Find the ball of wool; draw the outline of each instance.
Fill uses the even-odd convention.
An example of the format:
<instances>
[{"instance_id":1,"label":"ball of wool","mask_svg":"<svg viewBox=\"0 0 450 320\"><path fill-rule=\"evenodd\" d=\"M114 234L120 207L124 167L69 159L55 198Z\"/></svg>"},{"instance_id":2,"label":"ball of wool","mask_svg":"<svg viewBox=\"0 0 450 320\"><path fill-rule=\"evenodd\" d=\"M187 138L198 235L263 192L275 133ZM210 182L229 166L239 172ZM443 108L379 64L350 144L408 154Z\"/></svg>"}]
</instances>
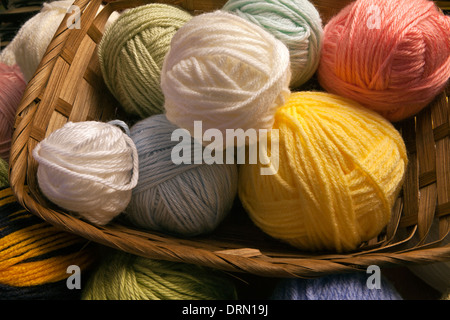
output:
<instances>
[{"instance_id":1,"label":"ball of wool","mask_svg":"<svg viewBox=\"0 0 450 320\"><path fill-rule=\"evenodd\" d=\"M258 25L268 31L285 44L289 50L292 76L290 84L292 88L299 87L305 83L313 76L317 69L319 62L323 32L322 21L319 13L312 3L307 0L292 0L286 1L274 0L258 0L254 1L244 0L230 0L223 6L223 10L231 12Z\"/></svg>"},{"instance_id":2,"label":"ball of wool","mask_svg":"<svg viewBox=\"0 0 450 320\"><path fill-rule=\"evenodd\" d=\"M26 87L26 83L18 65L10 66L0 62L0 158L8 161L9 157L14 124L16 112Z\"/></svg>"},{"instance_id":3,"label":"ball of wool","mask_svg":"<svg viewBox=\"0 0 450 320\"><path fill-rule=\"evenodd\" d=\"M368 275L361 273L351 273L347 274L334 274L312 279L284 279L279 282L275 288L271 298L274 300L404 300L394 287L385 277L380 277L380 281L379 288L368 286Z\"/></svg>"},{"instance_id":4,"label":"ball of wool","mask_svg":"<svg viewBox=\"0 0 450 320\"><path fill-rule=\"evenodd\" d=\"M59 1L50 1L43 4L41 10L35 15L25 22L13 39L4 50L0 53L0 61L10 65L18 64L24 75L26 82L30 81L37 69L46 51L58 28L62 22L66 14L71 13L73 16L76 12L70 9L75 0L63 0ZM114 20L118 18L119 14L115 12L111 16L108 21L106 26L109 26Z\"/></svg>"},{"instance_id":5,"label":"ball of wool","mask_svg":"<svg viewBox=\"0 0 450 320\"><path fill-rule=\"evenodd\" d=\"M355 100L367 107L375 110L391 121L400 121L416 114L430 103L435 96L443 89L450 75L450 17L441 14L432 1L422 0L358 0L348 5L325 26L318 77L320 83L326 90Z\"/></svg>"},{"instance_id":6,"label":"ball of wool","mask_svg":"<svg viewBox=\"0 0 450 320\"><path fill-rule=\"evenodd\" d=\"M292 94L287 103L277 110L273 129L269 134L264 153L271 154L272 160L272 174L260 175L260 168L267 165L247 163L241 166L239 174L239 195L244 207L255 224L268 234L301 249L309 251L324 250L343 252L357 249L360 244L378 235L390 220L392 208L403 182L407 158L405 144L399 133L390 122L376 113L359 105L352 101L332 94L320 92L297 92Z\"/></svg>"},{"instance_id":7,"label":"ball of wool","mask_svg":"<svg viewBox=\"0 0 450 320\"><path fill-rule=\"evenodd\" d=\"M88 240L73 234L64 231L46 222L24 209L16 200L11 188L0 189L0 300L13 300L32 299L36 300L49 299L80 299L78 290L68 290L68 283L68 267L72 265L78 266L82 275L87 276L96 259L95 248L88 245Z\"/></svg>"},{"instance_id":8,"label":"ball of wool","mask_svg":"<svg viewBox=\"0 0 450 320\"><path fill-rule=\"evenodd\" d=\"M237 299L236 287L232 281L221 272L195 265L150 259L119 251L116 251L105 256L99 266L89 278L82 294L82 300L232 300Z\"/></svg>"},{"instance_id":9,"label":"ball of wool","mask_svg":"<svg viewBox=\"0 0 450 320\"><path fill-rule=\"evenodd\" d=\"M291 76L289 56L289 51L285 45L264 29L236 15L221 10L197 15L183 26L173 37L169 51L165 58L161 74L161 85L165 98L165 109L168 120L194 135L194 121L202 121L202 130L217 129L226 137L226 129L267 129L272 126L274 114L277 107L283 104L289 92L289 84Z\"/></svg>"},{"instance_id":10,"label":"ball of wool","mask_svg":"<svg viewBox=\"0 0 450 320\"><path fill-rule=\"evenodd\" d=\"M127 113L143 118L164 112L164 96L161 90L160 77L162 65L170 46L170 41L179 28L193 17L187 12L174 6L163 4L148 4L125 11L111 26L104 34L98 48L99 60L105 83Z\"/></svg>"},{"instance_id":11,"label":"ball of wool","mask_svg":"<svg viewBox=\"0 0 450 320\"><path fill-rule=\"evenodd\" d=\"M9 165L7 161L3 159L0 158L0 189L2 189L9 186Z\"/></svg>"},{"instance_id":12,"label":"ball of wool","mask_svg":"<svg viewBox=\"0 0 450 320\"><path fill-rule=\"evenodd\" d=\"M101 225L106 224L123 211L130 201L132 189L136 186L138 178L138 159L136 147L130 137L122 129L128 130L127 125L120 120L107 123L94 121L74 122L68 122L62 127L53 132L33 149L33 155L38 163L37 178L40 189L45 196L55 204L81 216L93 223Z\"/></svg>"},{"instance_id":13,"label":"ball of wool","mask_svg":"<svg viewBox=\"0 0 450 320\"><path fill-rule=\"evenodd\" d=\"M229 212L236 196L238 177L236 164L216 163L209 164L192 161L178 164L174 162L172 151L180 143L187 143L185 142L172 141L172 133L179 128L168 121L165 115L155 115L140 121L131 127L131 136L138 150L139 162L139 180L137 185L133 190L131 200L127 208L125 217L135 225L143 228L186 236L191 236L208 233L215 229ZM187 146L194 156L195 149L200 148L201 152L202 145L198 143L186 132L188 139Z\"/></svg>"}]
</instances>

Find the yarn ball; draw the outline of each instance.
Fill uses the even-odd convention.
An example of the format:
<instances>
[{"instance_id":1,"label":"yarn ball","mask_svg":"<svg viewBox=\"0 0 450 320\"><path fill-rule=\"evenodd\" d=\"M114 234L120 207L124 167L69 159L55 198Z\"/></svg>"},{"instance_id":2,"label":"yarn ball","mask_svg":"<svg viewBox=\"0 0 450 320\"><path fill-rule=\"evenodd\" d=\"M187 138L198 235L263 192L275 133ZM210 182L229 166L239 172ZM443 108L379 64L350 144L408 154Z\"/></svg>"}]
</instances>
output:
<instances>
[{"instance_id":1,"label":"yarn ball","mask_svg":"<svg viewBox=\"0 0 450 320\"><path fill-rule=\"evenodd\" d=\"M308 81L314 74L318 68L323 32L322 20L318 11L310 1L306 0L290 0L286 1L274 0L229 0L221 9L237 14L237 15L254 23L268 31L281 41L288 47L290 55L291 71L292 75L290 83L291 87L299 87Z\"/></svg>"},{"instance_id":2,"label":"yarn ball","mask_svg":"<svg viewBox=\"0 0 450 320\"><path fill-rule=\"evenodd\" d=\"M10 66L0 62L0 158L8 161L9 157L14 124L16 112L26 87L26 83L22 73L17 65Z\"/></svg>"},{"instance_id":3,"label":"yarn ball","mask_svg":"<svg viewBox=\"0 0 450 320\"><path fill-rule=\"evenodd\" d=\"M174 6L163 4L149 4L127 10L118 18L104 34L98 48L99 60L105 83L127 113L143 118L164 112L164 96L161 90L160 77L162 65L170 46L170 41L179 28L192 18L189 13Z\"/></svg>"},{"instance_id":4,"label":"yarn ball","mask_svg":"<svg viewBox=\"0 0 450 320\"><path fill-rule=\"evenodd\" d=\"M329 93L319 92L293 92L287 103L276 111L274 126L267 139L267 148L262 144L263 152L272 156L271 174L262 175L260 169L266 165L259 162L255 164L247 163L240 167L239 178L239 196L244 207L255 224L269 235L306 251L328 250L341 252L355 250L360 244L377 236L385 227L390 220L392 207L402 186L408 159L404 142L399 133L390 122L376 113L350 100Z\"/></svg>"},{"instance_id":5,"label":"yarn ball","mask_svg":"<svg viewBox=\"0 0 450 320\"><path fill-rule=\"evenodd\" d=\"M0 158L0 189L2 189L9 186L9 165L7 161L3 159Z\"/></svg>"},{"instance_id":6,"label":"yarn ball","mask_svg":"<svg viewBox=\"0 0 450 320\"><path fill-rule=\"evenodd\" d=\"M291 76L288 48L266 30L236 15L219 10L196 16L183 26L173 37L169 51L165 58L161 74L161 85L165 98L165 109L168 120L194 135L194 121L202 121L202 130L219 129L224 137L227 129L269 129L272 125L276 108L283 104L289 92L289 84ZM227 142L219 141L222 145L227 146Z\"/></svg>"},{"instance_id":7,"label":"yarn ball","mask_svg":"<svg viewBox=\"0 0 450 320\"><path fill-rule=\"evenodd\" d=\"M370 288L367 284L369 275L362 273L349 273L347 274L332 274L318 278L308 279L284 279L280 281L275 288L273 293L271 299L276 300L404 300L394 286L384 277L380 276L380 288Z\"/></svg>"},{"instance_id":8,"label":"yarn ball","mask_svg":"<svg viewBox=\"0 0 450 320\"><path fill-rule=\"evenodd\" d=\"M16 200L10 187L0 190L0 300L17 300L80 299L80 290L69 289L67 283L71 274L67 272L69 266L74 265L78 266L82 275L87 276L96 259L94 247L88 245L88 241L81 237L62 231L25 210Z\"/></svg>"},{"instance_id":9,"label":"yarn ball","mask_svg":"<svg viewBox=\"0 0 450 320\"><path fill-rule=\"evenodd\" d=\"M33 155L38 163L37 178L40 189L45 196L56 205L73 212L93 223L103 225L108 223L125 209L131 198L132 189L136 186L138 178L138 159L136 147L129 136L128 125L118 120L106 123L94 121L74 122L68 122L63 126L53 132L33 149Z\"/></svg>"},{"instance_id":10,"label":"yarn ball","mask_svg":"<svg viewBox=\"0 0 450 320\"><path fill-rule=\"evenodd\" d=\"M40 11L23 24L13 39L0 54L0 62L10 65L18 64L23 74L26 82L30 81L37 69L46 51L58 28L61 24L67 13L77 14L71 7L75 0L62 0L60 1L51 1L43 3ZM115 12L110 17L106 25L108 27L114 20L118 18L119 14ZM75 18L72 15L72 20ZM103 7L102 5L99 10Z\"/></svg>"},{"instance_id":11,"label":"yarn ball","mask_svg":"<svg viewBox=\"0 0 450 320\"><path fill-rule=\"evenodd\" d=\"M139 160L139 180L137 185L133 190L131 200L127 208L125 217L135 225L143 228L186 236L191 236L208 233L214 230L230 211L236 197L238 176L236 164L216 163L208 164L204 162L198 163L191 161L179 164L174 162L172 154L173 149L183 143L188 147L193 157L196 149L202 151L202 145L198 143L186 132L187 141L172 141L172 133L179 128L169 122L165 116L161 114L141 120L131 127L131 136L137 148Z\"/></svg>"},{"instance_id":12,"label":"yarn ball","mask_svg":"<svg viewBox=\"0 0 450 320\"><path fill-rule=\"evenodd\" d=\"M82 300L233 300L237 299L236 287L233 282L221 272L195 265L150 259L119 251L115 251L103 258L101 263L88 280L82 294Z\"/></svg>"},{"instance_id":13,"label":"yarn ball","mask_svg":"<svg viewBox=\"0 0 450 320\"><path fill-rule=\"evenodd\" d=\"M430 103L437 94L443 90L450 76L450 17L443 15L432 1L424 0L357 0L346 7L328 22L324 29L324 36L318 75L319 83L329 92L350 98L378 112L391 121L400 121L416 114Z\"/></svg>"}]
</instances>

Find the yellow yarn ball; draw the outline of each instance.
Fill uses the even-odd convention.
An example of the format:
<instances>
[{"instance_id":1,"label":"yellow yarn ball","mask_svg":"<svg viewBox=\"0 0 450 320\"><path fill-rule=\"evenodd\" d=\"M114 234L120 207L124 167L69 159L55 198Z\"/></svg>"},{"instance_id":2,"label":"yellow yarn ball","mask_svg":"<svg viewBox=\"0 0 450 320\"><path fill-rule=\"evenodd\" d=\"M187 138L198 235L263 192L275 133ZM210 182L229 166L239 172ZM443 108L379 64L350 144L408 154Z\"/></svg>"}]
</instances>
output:
<instances>
[{"instance_id":1,"label":"yellow yarn ball","mask_svg":"<svg viewBox=\"0 0 450 320\"><path fill-rule=\"evenodd\" d=\"M268 235L307 251L330 250L340 252L354 250L362 243L380 234L389 222L393 205L402 185L408 160L405 145L401 136L391 123L369 110L352 101L329 93L313 92L297 92L291 94L286 104L277 110L273 129L269 132L266 152L274 160L271 148L278 141L278 170L272 175L261 175L261 169L264 165L260 163L252 164L246 163L240 167L239 196L244 207L255 224Z\"/></svg>"}]
</instances>

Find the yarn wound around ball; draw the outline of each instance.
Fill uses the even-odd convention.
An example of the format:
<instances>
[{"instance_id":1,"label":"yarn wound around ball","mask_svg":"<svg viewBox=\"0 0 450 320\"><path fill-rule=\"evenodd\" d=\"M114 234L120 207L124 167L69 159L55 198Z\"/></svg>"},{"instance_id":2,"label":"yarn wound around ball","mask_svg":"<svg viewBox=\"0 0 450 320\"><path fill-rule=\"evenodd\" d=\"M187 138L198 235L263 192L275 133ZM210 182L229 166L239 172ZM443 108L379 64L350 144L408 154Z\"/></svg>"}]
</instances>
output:
<instances>
[{"instance_id":1,"label":"yarn wound around ball","mask_svg":"<svg viewBox=\"0 0 450 320\"><path fill-rule=\"evenodd\" d=\"M278 146L278 168L272 175L260 175L260 168L265 165L261 163L241 165L239 173L239 197L245 209L254 223L265 232L273 237L305 251L322 251L345 252L357 249L363 242L374 238L385 228L391 217L392 208L402 186L408 160L404 142L399 132L386 119L350 100L332 94L321 92L294 92L290 97L286 104L278 109L275 115L275 123L269 136L265 153L271 154L272 145Z\"/></svg>"},{"instance_id":2,"label":"yarn wound around ball","mask_svg":"<svg viewBox=\"0 0 450 320\"><path fill-rule=\"evenodd\" d=\"M291 77L289 54L286 45L262 28L236 15L220 10L197 15L179 29L172 39L170 50L165 58L161 74L161 86L165 99L164 107L167 119L176 125L187 130L194 136L195 121L202 121L202 130L215 129L220 131L224 137L227 129L267 129L271 127L276 108L283 104L289 92L289 84ZM228 141L219 141L225 147L229 146Z\"/></svg>"},{"instance_id":3,"label":"yarn wound around ball","mask_svg":"<svg viewBox=\"0 0 450 320\"><path fill-rule=\"evenodd\" d=\"M66 281L70 275L67 271L68 267L72 265L78 266L85 276L95 260L94 250L87 245L87 240L81 237L63 231L42 220L25 210L16 200L11 189L7 187L0 190L0 300L45 299L79 299L79 292L75 290L69 290Z\"/></svg>"},{"instance_id":4,"label":"yarn wound around ball","mask_svg":"<svg viewBox=\"0 0 450 320\"><path fill-rule=\"evenodd\" d=\"M10 152L12 135L16 112L26 87L26 83L23 75L18 65L16 64L11 66L0 62L0 158L8 161Z\"/></svg>"},{"instance_id":5,"label":"yarn wound around ball","mask_svg":"<svg viewBox=\"0 0 450 320\"><path fill-rule=\"evenodd\" d=\"M132 189L136 186L139 177L138 166L138 156L135 144L129 136L129 128L122 120L114 120L107 123L96 121L68 122L37 144L33 151L33 157L38 162L37 177L40 190L51 202L80 216L95 224L103 225L108 223L125 209L131 198Z\"/></svg>"},{"instance_id":6,"label":"yarn wound around ball","mask_svg":"<svg viewBox=\"0 0 450 320\"><path fill-rule=\"evenodd\" d=\"M333 274L311 279L302 279L298 278L292 279L284 279L279 281L274 290L271 297L272 300L403 300L403 298L389 280L384 277L380 277L379 287L368 287L368 275L363 273L344 273L342 274ZM370 286L375 285L370 282Z\"/></svg>"},{"instance_id":7,"label":"yarn wound around ball","mask_svg":"<svg viewBox=\"0 0 450 320\"><path fill-rule=\"evenodd\" d=\"M231 279L219 271L196 265L150 259L134 255L121 251L115 251L107 254L102 260L100 264L90 277L82 293L82 300L233 300L237 299L237 290Z\"/></svg>"},{"instance_id":8,"label":"yarn wound around ball","mask_svg":"<svg viewBox=\"0 0 450 320\"><path fill-rule=\"evenodd\" d=\"M181 129L168 121L164 114L152 116L139 121L131 127L131 136L137 148L139 159L139 181L133 190L130 202L126 209L125 218L134 225L147 229L185 236L192 236L209 233L216 229L232 208L237 191L238 172L236 164L219 163L207 164L202 161L198 163L194 161L194 153L198 147L202 152L202 145L196 141L186 132L187 141L172 140L172 135L175 130ZM192 155L188 162L178 164L174 162L173 150L181 143L186 143Z\"/></svg>"},{"instance_id":9,"label":"yarn wound around ball","mask_svg":"<svg viewBox=\"0 0 450 320\"><path fill-rule=\"evenodd\" d=\"M450 76L450 17L443 15L432 1L424 0L356 0L343 9L325 25L318 76L319 81L325 90L355 100L361 104L378 112L392 122L400 121L416 114L428 105L445 86Z\"/></svg>"},{"instance_id":10,"label":"yarn wound around ball","mask_svg":"<svg viewBox=\"0 0 450 320\"><path fill-rule=\"evenodd\" d=\"M35 15L26 21L21 27L13 39L0 54L0 61L10 66L18 64L24 76L25 81L28 83L31 79L36 71L44 55L58 28L61 24L65 16L69 13L70 19L68 23L75 21L75 17L76 11L71 9L75 0L61 0L57 1L49 1L43 3L40 11ZM119 17L119 12L114 12L110 17L106 24L106 28ZM102 5L99 10L103 7Z\"/></svg>"},{"instance_id":11,"label":"yarn wound around ball","mask_svg":"<svg viewBox=\"0 0 450 320\"><path fill-rule=\"evenodd\" d=\"M272 34L281 41L288 47L290 55L291 71L292 75L290 85L293 88L297 88L306 83L313 76L317 69L319 62L323 31L322 21L319 12L311 2L307 0L292 0L286 1L274 0L230 0L221 8L225 11L231 12L263 28Z\"/></svg>"},{"instance_id":12,"label":"yarn wound around ball","mask_svg":"<svg viewBox=\"0 0 450 320\"><path fill-rule=\"evenodd\" d=\"M191 14L177 7L164 4L148 4L127 10L106 30L98 47L99 60L105 82L111 92L128 114L143 118L164 112L164 97L160 84L160 77L162 65L170 46L170 41L179 28L192 18Z\"/></svg>"}]
</instances>

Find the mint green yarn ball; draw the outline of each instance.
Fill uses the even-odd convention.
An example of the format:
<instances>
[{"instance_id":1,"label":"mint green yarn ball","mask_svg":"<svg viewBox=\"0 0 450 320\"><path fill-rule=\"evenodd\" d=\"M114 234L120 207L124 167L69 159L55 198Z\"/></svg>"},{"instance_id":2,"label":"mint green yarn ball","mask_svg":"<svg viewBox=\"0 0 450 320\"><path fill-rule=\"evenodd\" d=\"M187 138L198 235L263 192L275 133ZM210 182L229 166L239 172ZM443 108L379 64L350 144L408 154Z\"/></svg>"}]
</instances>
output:
<instances>
[{"instance_id":1,"label":"mint green yarn ball","mask_svg":"<svg viewBox=\"0 0 450 320\"><path fill-rule=\"evenodd\" d=\"M164 97L160 85L160 74L164 59L169 49L172 38L179 28L192 18L189 13L177 7L169 5L152 3L140 6L124 11L114 23L107 28L98 46L98 55L103 78L108 88L127 113L142 119L152 115L164 113Z\"/></svg>"},{"instance_id":2,"label":"mint green yarn ball","mask_svg":"<svg viewBox=\"0 0 450 320\"><path fill-rule=\"evenodd\" d=\"M97 268L89 277L82 293L82 300L233 300L237 299L237 290L234 283L225 273L200 266L176 262L150 259L115 250L104 256Z\"/></svg>"},{"instance_id":3,"label":"mint green yarn ball","mask_svg":"<svg viewBox=\"0 0 450 320\"><path fill-rule=\"evenodd\" d=\"M290 85L294 88L299 87L307 82L314 74L317 70L320 58L320 53L323 34L323 25L319 12L311 2L307 0L229 0L221 9L235 14L265 29L286 45L290 53L291 70L292 74Z\"/></svg>"}]
</instances>

